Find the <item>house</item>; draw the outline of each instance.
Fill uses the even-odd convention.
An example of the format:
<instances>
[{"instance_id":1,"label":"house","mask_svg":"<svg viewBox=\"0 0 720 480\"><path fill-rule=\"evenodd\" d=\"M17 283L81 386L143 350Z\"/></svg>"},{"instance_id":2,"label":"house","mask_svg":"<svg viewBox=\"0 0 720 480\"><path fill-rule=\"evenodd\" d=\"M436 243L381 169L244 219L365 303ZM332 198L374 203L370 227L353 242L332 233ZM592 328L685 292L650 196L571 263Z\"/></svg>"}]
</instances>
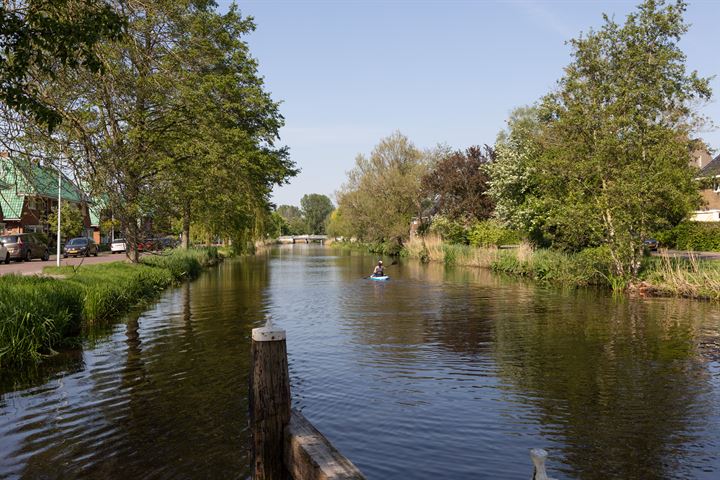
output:
<instances>
[{"instance_id":1,"label":"house","mask_svg":"<svg viewBox=\"0 0 720 480\"><path fill-rule=\"evenodd\" d=\"M712 160L708 152L703 152L707 155L698 154L693 156L693 160L697 163L692 163L700 168L698 179L701 183L701 188L700 192L704 203L703 209L692 212L690 219L694 221L709 222L720 222L720 154Z\"/></svg>"},{"instance_id":2,"label":"house","mask_svg":"<svg viewBox=\"0 0 720 480\"><path fill-rule=\"evenodd\" d=\"M56 169L24 160L10 158L8 152L0 152L0 228L5 234L30 232L49 233L48 217L58 202L58 173ZM87 198L82 192L70 179L63 175L62 179L61 198L79 208L83 214L83 220L86 236L92 236L92 231Z\"/></svg>"}]
</instances>

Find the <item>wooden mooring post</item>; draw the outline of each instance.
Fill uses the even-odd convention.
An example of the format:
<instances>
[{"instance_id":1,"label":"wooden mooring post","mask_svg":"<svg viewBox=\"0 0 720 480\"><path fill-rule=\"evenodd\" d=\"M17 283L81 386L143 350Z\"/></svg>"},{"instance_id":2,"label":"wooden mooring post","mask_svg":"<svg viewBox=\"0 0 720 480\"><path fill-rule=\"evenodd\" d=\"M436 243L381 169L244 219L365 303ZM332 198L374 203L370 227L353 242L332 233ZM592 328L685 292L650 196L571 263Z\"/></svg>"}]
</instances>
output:
<instances>
[{"instance_id":1,"label":"wooden mooring post","mask_svg":"<svg viewBox=\"0 0 720 480\"><path fill-rule=\"evenodd\" d=\"M252 329L252 374L250 382L250 419L253 441L254 480L365 480L364 476L351 461L338 452L330 443L299 411L291 410L291 400L285 331L275 327L269 319L265 327Z\"/></svg>"},{"instance_id":2,"label":"wooden mooring post","mask_svg":"<svg viewBox=\"0 0 720 480\"><path fill-rule=\"evenodd\" d=\"M284 430L290 419L291 400L286 345L285 330L275 328L269 319L264 327L252 329L252 373L250 391L250 418L253 436L254 480L285 480L289 478L283 460Z\"/></svg>"},{"instance_id":3,"label":"wooden mooring post","mask_svg":"<svg viewBox=\"0 0 720 480\"><path fill-rule=\"evenodd\" d=\"M547 451L543 449L536 448L530 450L530 455L534 466L534 470L532 480L554 480L547 476L545 464L548 455Z\"/></svg>"}]
</instances>

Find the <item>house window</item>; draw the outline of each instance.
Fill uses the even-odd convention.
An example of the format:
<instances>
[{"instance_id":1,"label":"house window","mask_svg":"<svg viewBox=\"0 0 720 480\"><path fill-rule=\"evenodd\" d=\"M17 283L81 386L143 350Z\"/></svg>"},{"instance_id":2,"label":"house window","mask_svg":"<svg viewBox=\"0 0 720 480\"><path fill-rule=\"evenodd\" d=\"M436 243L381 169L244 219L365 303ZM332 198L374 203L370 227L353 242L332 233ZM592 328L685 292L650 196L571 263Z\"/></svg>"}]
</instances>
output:
<instances>
[{"instance_id":1,"label":"house window","mask_svg":"<svg viewBox=\"0 0 720 480\"><path fill-rule=\"evenodd\" d=\"M26 197L27 201L27 208L33 210L35 210L37 206L35 197Z\"/></svg>"},{"instance_id":2,"label":"house window","mask_svg":"<svg viewBox=\"0 0 720 480\"><path fill-rule=\"evenodd\" d=\"M713 191L716 193L720 193L720 182L717 178L713 180Z\"/></svg>"}]
</instances>

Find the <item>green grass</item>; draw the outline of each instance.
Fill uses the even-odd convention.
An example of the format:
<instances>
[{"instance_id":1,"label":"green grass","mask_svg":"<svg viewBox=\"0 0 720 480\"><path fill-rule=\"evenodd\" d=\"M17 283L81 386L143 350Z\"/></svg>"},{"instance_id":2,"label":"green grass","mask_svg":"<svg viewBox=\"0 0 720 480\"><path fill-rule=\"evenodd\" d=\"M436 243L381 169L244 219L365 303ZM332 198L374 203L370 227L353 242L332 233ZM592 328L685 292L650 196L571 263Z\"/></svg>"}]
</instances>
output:
<instances>
[{"instance_id":1,"label":"green grass","mask_svg":"<svg viewBox=\"0 0 720 480\"><path fill-rule=\"evenodd\" d=\"M83 304L83 290L76 285L46 278L7 275L0 278L0 369L7 364L38 360L44 355L63 345L67 338L77 335L81 327Z\"/></svg>"},{"instance_id":2,"label":"green grass","mask_svg":"<svg viewBox=\"0 0 720 480\"><path fill-rule=\"evenodd\" d=\"M528 244L521 244L518 248L508 249L487 248L444 243L437 237L429 237L412 239L404 245L402 256L426 262L441 262L451 266L467 266L487 268L500 273L530 278L537 281L555 283L572 286L602 286L618 293L630 291L645 295L673 296L690 298L720 300L720 261L692 258L671 258L667 256L649 256L644 258L639 278L635 279L614 275L610 253L607 247L588 248L578 253L569 253L548 249L532 249Z\"/></svg>"},{"instance_id":3,"label":"green grass","mask_svg":"<svg viewBox=\"0 0 720 480\"><path fill-rule=\"evenodd\" d=\"M169 270L175 280L188 279L195 278L205 268L211 265L218 263L220 256L217 248L213 247L208 248L185 250L173 250L169 253L162 253L154 255L148 255L141 258L141 263L149 266L163 268Z\"/></svg>"},{"instance_id":4,"label":"green grass","mask_svg":"<svg viewBox=\"0 0 720 480\"><path fill-rule=\"evenodd\" d=\"M6 365L37 361L79 334L82 328L115 319L142 301L156 297L159 292L171 285L187 279L195 278L205 268L220 261L217 249L176 250L142 257L140 264L117 262L76 267L45 267L45 273L56 277L27 277L11 275L0 277L0 369Z\"/></svg>"}]
</instances>

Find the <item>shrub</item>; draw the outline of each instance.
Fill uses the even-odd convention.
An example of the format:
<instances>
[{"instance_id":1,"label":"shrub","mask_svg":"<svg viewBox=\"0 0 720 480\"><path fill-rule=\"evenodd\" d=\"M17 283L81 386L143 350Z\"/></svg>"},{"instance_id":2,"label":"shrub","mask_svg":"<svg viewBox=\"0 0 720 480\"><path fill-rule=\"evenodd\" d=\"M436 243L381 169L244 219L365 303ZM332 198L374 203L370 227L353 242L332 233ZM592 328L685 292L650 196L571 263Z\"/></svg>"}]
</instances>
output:
<instances>
[{"instance_id":1,"label":"shrub","mask_svg":"<svg viewBox=\"0 0 720 480\"><path fill-rule=\"evenodd\" d=\"M498 247L502 245L517 244L522 241L521 235L516 231L505 228L496 220L486 220L481 222L478 222L471 227L467 235L470 245L486 247L493 246Z\"/></svg>"},{"instance_id":2,"label":"shrub","mask_svg":"<svg viewBox=\"0 0 720 480\"><path fill-rule=\"evenodd\" d=\"M613 262L611 256L610 250L608 246L601 246L585 249L574 255L579 273L578 277L582 280L581 284L601 285L607 283L611 276L613 269Z\"/></svg>"},{"instance_id":3,"label":"shrub","mask_svg":"<svg viewBox=\"0 0 720 480\"><path fill-rule=\"evenodd\" d=\"M447 217L440 215L436 215L432 220L429 230L431 234L441 237L445 242L456 244L468 244L468 231L464 224L458 221L448 219Z\"/></svg>"},{"instance_id":4,"label":"shrub","mask_svg":"<svg viewBox=\"0 0 720 480\"><path fill-rule=\"evenodd\" d=\"M663 246L685 250L708 251L720 251L720 223L714 222L698 222L686 221L669 230L664 231L657 234L657 239Z\"/></svg>"}]
</instances>

